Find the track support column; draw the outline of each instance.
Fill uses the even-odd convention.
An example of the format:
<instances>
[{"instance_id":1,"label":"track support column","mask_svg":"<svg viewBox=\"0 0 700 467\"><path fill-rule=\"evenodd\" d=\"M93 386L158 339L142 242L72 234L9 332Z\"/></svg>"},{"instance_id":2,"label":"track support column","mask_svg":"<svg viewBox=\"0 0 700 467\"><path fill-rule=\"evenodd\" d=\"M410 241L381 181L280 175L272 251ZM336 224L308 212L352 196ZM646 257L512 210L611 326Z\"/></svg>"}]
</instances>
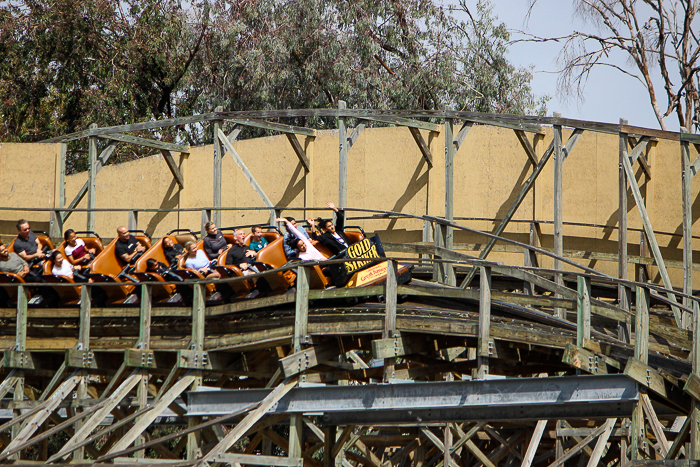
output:
<instances>
[{"instance_id":1,"label":"track support column","mask_svg":"<svg viewBox=\"0 0 700 467\"><path fill-rule=\"evenodd\" d=\"M554 196L554 211L553 215L554 225L554 253L559 256L563 256L563 172L564 152L562 146L562 126L558 124L553 125L554 145L554 186L553 190ZM562 262L558 259L554 259L555 281L558 285L563 285L563 280L562 267ZM555 308L555 317L564 318L564 310L561 308ZM554 118L560 118L561 114L555 111ZM560 298L558 293L556 297Z\"/></svg>"},{"instance_id":2,"label":"track support column","mask_svg":"<svg viewBox=\"0 0 700 467\"><path fill-rule=\"evenodd\" d=\"M88 151L89 160L88 181L88 199L87 228L88 231L95 231L95 214L94 210L96 206L96 186L97 164L97 137L91 136L88 141L89 146ZM90 129L94 129L97 128L97 124L90 124Z\"/></svg>"},{"instance_id":3,"label":"track support column","mask_svg":"<svg viewBox=\"0 0 700 467\"><path fill-rule=\"evenodd\" d=\"M451 222L454 218L454 163L455 149L453 132L454 118L445 118L445 219ZM456 286L456 280L454 270L452 264L443 263L443 269L445 276L445 284L452 286ZM453 250L453 228L450 226L443 226L443 247L449 250ZM448 106L444 109L447 112L454 110Z\"/></svg>"},{"instance_id":4,"label":"track support column","mask_svg":"<svg viewBox=\"0 0 700 467\"><path fill-rule=\"evenodd\" d=\"M223 123L220 119L213 122L214 130L214 154L213 193L213 208L220 208L222 205L222 197L221 193L222 181L222 169L223 151L222 144L218 135ZM213 222L219 227L221 227L221 213L220 209L214 209L212 213L211 220ZM215 112L223 112L223 107L219 106L215 108Z\"/></svg>"},{"instance_id":5,"label":"track support column","mask_svg":"<svg viewBox=\"0 0 700 467\"><path fill-rule=\"evenodd\" d=\"M339 140L339 190L338 207L342 209L347 207L347 176L348 148L346 118L342 116L338 118ZM346 109L346 101L338 100L338 110L341 112Z\"/></svg>"}]
</instances>

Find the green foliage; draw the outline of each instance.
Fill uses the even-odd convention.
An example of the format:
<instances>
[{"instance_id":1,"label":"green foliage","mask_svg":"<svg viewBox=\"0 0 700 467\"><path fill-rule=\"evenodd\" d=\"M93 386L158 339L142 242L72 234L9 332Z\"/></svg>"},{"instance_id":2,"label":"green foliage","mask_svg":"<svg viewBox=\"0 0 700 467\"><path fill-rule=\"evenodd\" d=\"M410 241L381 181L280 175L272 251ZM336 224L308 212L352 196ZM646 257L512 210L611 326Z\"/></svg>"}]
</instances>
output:
<instances>
[{"instance_id":1,"label":"green foliage","mask_svg":"<svg viewBox=\"0 0 700 467\"><path fill-rule=\"evenodd\" d=\"M0 3L0 141L36 141L84 129L91 123L106 126L209 112L220 104L227 110L337 107L338 100L345 100L350 108L409 109L438 109L450 104L455 109L513 113L546 113L545 102L532 94L530 70L514 68L506 59L508 32L492 15L488 1L478 1L474 16L464 0L456 8L444 9L437 0L270 0L204 0L182 3L178 0L97 0L93 2L37 0L12 0ZM161 130L159 139L200 145L211 140L211 129L205 124ZM82 169L86 147L76 146L68 165L74 170ZM299 119L295 124L335 127L336 121ZM119 161L145 155L121 149L112 159Z\"/></svg>"}]
</instances>

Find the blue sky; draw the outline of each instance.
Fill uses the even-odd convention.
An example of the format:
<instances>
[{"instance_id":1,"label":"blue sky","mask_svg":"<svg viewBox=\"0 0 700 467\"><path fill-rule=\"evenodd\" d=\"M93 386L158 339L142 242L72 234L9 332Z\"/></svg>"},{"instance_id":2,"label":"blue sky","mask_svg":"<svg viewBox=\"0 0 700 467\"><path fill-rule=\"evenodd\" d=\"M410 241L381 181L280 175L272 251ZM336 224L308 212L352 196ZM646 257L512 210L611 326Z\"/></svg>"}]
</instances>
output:
<instances>
[{"instance_id":1,"label":"blue sky","mask_svg":"<svg viewBox=\"0 0 700 467\"><path fill-rule=\"evenodd\" d=\"M555 111L561 112L564 117L618 124L620 118L628 119L630 125L654 128L660 128L650 105L646 88L637 80L612 69L600 67L591 74L585 89L583 103L574 99L565 100L558 95L556 86L558 74L552 73L557 70L556 58L562 46L557 43L515 43L510 46L509 58L514 64L522 66L534 65L533 91L538 95L549 94L552 98L547 105L549 114ZM494 14L512 30L523 30L536 36L562 36L575 30L590 29L580 18L573 16L572 0L538 0L528 22L524 23L528 7L528 0L492 0ZM678 122L671 117L666 119L669 130L678 131ZM665 95L662 87L657 86L657 93L661 92L661 107L665 105ZM623 56L619 56L616 64L628 66ZM469 0L468 5L475 8L476 0ZM521 37L514 33L513 39Z\"/></svg>"}]
</instances>

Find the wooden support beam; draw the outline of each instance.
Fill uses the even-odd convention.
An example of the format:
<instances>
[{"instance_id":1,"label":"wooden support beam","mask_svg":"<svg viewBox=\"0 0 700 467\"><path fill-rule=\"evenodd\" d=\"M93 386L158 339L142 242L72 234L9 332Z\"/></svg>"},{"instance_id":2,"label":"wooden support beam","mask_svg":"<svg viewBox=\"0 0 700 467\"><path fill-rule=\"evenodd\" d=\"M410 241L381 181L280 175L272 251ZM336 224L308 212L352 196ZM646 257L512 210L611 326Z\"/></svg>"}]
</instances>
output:
<instances>
[{"instance_id":1,"label":"wooden support beam","mask_svg":"<svg viewBox=\"0 0 700 467\"><path fill-rule=\"evenodd\" d=\"M275 131L287 134L298 134L306 136L315 137L316 135L316 130L311 128L301 127L270 122L262 120L249 118L234 118L232 119L226 118L226 120L231 121L237 124L252 127Z\"/></svg>"},{"instance_id":2,"label":"wooden support beam","mask_svg":"<svg viewBox=\"0 0 700 467\"><path fill-rule=\"evenodd\" d=\"M195 378L195 375L186 375L171 388L158 402L154 404L153 409L144 414L130 430L120 438L118 442L113 445L108 452L108 454L123 450L133 443L139 435L141 435L162 412L171 405L174 400L191 385Z\"/></svg>"},{"instance_id":3,"label":"wooden support beam","mask_svg":"<svg viewBox=\"0 0 700 467\"><path fill-rule=\"evenodd\" d=\"M181 189L185 188L184 178L179 168L170 151L161 148L161 153L163 157L167 164L170 171Z\"/></svg>"},{"instance_id":4,"label":"wooden support beam","mask_svg":"<svg viewBox=\"0 0 700 467\"><path fill-rule=\"evenodd\" d=\"M115 144L110 144L102 151L96 162L95 171L95 176L107 162L116 148ZM81 188L68 206L68 209L75 209L77 206L87 193L90 185L90 179L88 176L88 179ZM72 213L72 211L62 212L62 222L65 222Z\"/></svg>"},{"instance_id":5,"label":"wooden support beam","mask_svg":"<svg viewBox=\"0 0 700 467\"><path fill-rule=\"evenodd\" d=\"M630 429L630 452L631 450L630 460L634 461L640 459L640 446L646 438L644 431L645 431L642 403L638 401L632 413Z\"/></svg>"},{"instance_id":6,"label":"wooden support beam","mask_svg":"<svg viewBox=\"0 0 700 467\"><path fill-rule=\"evenodd\" d=\"M221 454L218 458L218 462L234 465L253 465L268 466L291 467L303 467L303 458L301 457L296 458L292 457L271 456L267 455L243 454Z\"/></svg>"},{"instance_id":7,"label":"wooden support beam","mask_svg":"<svg viewBox=\"0 0 700 467\"><path fill-rule=\"evenodd\" d=\"M438 132L440 128L436 123L424 122L418 120L395 116L371 116L367 115L362 117L365 119L385 123L394 124L400 126Z\"/></svg>"},{"instance_id":8,"label":"wooden support beam","mask_svg":"<svg viewBox=\"0 0 700 467\"><path fill-rule=\"evenodd\" d=\"M339 188L338 207L342 209L347 207L347 184L348 154L349 149L347 139L346 118L342 116L338 118L339 142L339 177L338 184ZM338 100L338 111L342 113L345 108L346 110L346 101Z\"/></svg>"},{"instance_id":9,"label":"wooden support beam","mask_svg":"<svg viewBox=\"0 0 700 467\"><path fill-rule=\"evenodd\" d=\"M651 139L649 136L643 136L637 141L629 155L630 162L632 165L639 160L641 161L644 157L644 153ZM647 176L651 177L651 173L647 173ZM646 172L646 168L642 165L642 166ZM628 142L630 139L628 137Z\"/></svg>"},{"instance_id":10,"label":"wooden support beam","mask_svg":"<svg viewBox=\"0 0 700 467\"><path fill-rule=\"evenodd\" d=\"M531 143L530 142L525 131L517 129L513 129L520 143L531 162L534 168L538 165L538 158Z\"/></svg>"},{"instance_id":11,"label":"wooden support beam","mask_svg":"<svg viewBox=\"0 0 700 467\"><path fill-rule=\"evenodd\" d=\"M690 398L677 386L668 381L655 369L643 363L636 358L630 357L622 373L635 380L642 388L647 388L665 400L666 404L682 412L687 412L690 407Z\"/></svg>"},{"instance_id":12,"label":"wooden support beam","mask_svg":"<svg viewBox=\"0 0 700 467\"><path fill-rule=\"evenodd\" d=\"M477 424L465 433L460 426L456 424L451 424L460 438L456 444L455 442L451 449L451 454L456 453L459 448L463 445L486 467L497 467L474 442L472 439L477 433L479 431L486 428L486 422L478 422Z\"/></svg>"},{"instance_id":13,"label":"wooden support beam","mask_svg":"<svg viewBox=\"0 0 700 467\"><path fill-rule=\"evenodd\" d=\"M469 121L465 121L462 125L459 131L453 140L454 153L456 154L459 150L469 132L473 126L474 123Z\"/></svg>"},{"instance_id":14,"label":"wooden support beam","mask_svg":"<svg viewBox=\"0 0 700 467\"><path fill-rule=\"evenodd\" d=\"M324 428L324 448L323 467L334 467L335 463L335 460L332 456L333 449L336 441L337 431L337 426L328 426Z\"/></svg>"},{"instance_id":15,"label":"wooden support beam","mask_svg":"<svg viewBox=\"0 0 700 467\"><path fill-rule=\"evenodd\" d=\"M222 166L223 156L225 151L222 145L222 141L219 135L222 131L223 122L220 120L213 121L214 147L213 174L213 208L220 208L222 205L222 187L223 179ZM218 209L214 209L210 219L219 227L221 227L221 211ZM222 112L224 108L220 106L215 108L215 112ZM203 231L202 236L206 234Z\"/></svg>"},{"instance_id":16,"label":"wooden support beam","mask_svg":"<svg viewBox=\"0 0 700 467\"><path fill-rule=\"evenodd\" d=\"M519 193L499 224L492 233L497 236L501 235L517 211L525 197L532 187L546 164L554 152L554 142L552 141L537 165L528 179L523 185ZM577 129L570 135L565 147L565 152L570 153L583 132L581 129ZM485 246L481 251L479 255L479 259L485 259L491 251L495 245L496 239L490 238ZM460 288L466 288L471 282L477 271L473 267L461 284Z\"/></svg>"},{"instance_id":17,"label":"wooden support beam","mask_svg":"<svg viewBox=\"0 0 700 467\"><path fill-rule=\"evenodd\" d=\"M65 191L66 159L67 147L66 143L60 143L60 148L59 153L56 158L54 186L54 207L60 208L50 213L50 237L55 238L62 237L63 233L63 217L60 209L65 208Z\"/></svg>"},{"instance_id":18,"label":"wooden support beam","mask_svg":"<svg viewBox=\"0 0 700 467\"><path fill-rule=\"evenodd\" d=\"M603 425L595 430L589 435L578 443L568 451L564 455L564 456L557 459L547 467L557 467L563 464L568 460L578 453L594 439L606 431L610 426L607 420ZM614 421L613 424L614 427Z\"/></svg>"},{"instance_id":19,"label":"wooden support beam","mask_svg":"<svg viewBox=\"0 0 700 467\"><path fill-rule=\"evenodd\" d=\"M64 457L72 452L79 447L81 442L87 438L90 434L114 409L131 391L142 378L135 370L115 391L106 398L103 406L94 414L79 428L62 448L52 458L52 460L57 460Z\"/></svg>"},{"instance_id":20,"label":"wooden support beam","mask_svg":"<svg viewBox=\"0 0 700 467\"><path fill-rule=\"evenodd\" d=\"M97 157L97 137L90 137L88 140L88 196L87 207L89 210L87 213L87 231L95 231L95 214L94 210L96 207L96 193ZM91 129L97 128L97 124L90 124Z\"/></svg>"},{"instance_id":21,"label":"wooden support beam","mask_svg":"<svg viewBox=\"0 0 700 467\"><path fill-rule=\"evenodd\" d=\"M96 411L103 407L104 403L87 408L87 409L83 411L48 430L43 432L24 443L16 446L15 448L7 450L7 453L0 456L0 461L2 461L9 457L42 441L64 430L68 431L69 427L78 421L92 414ZM14 422L16 420L18 422L32 415L26 412L21 419L14 419L10 423ZM34 410L43 410L43 406L39 406ZM1 431L4 431L4 427L9 424L4 424Z\"/></svg>"},{"instance_id":22,"label":"wooden support beam","mask_svg":"<svg viewBox=\"0 0 700 467\"><path fill-rule=\"evenodd\" d=\"M666 437L663 427L657 417L648 394L644 393L640 393L639 397L648 422L659 444L659 450L663 458L665 458L671 446Z\"/></svg>"},{"instance_id":23,"label":"wooden support beam","mask_svg":"<svg viewBox=\"0 0 700 467\"><path fill-rule=\"evenodd\" d=\"M133 144L139 145L145 147L153 148L167 151L171 151L183 153L189 153L191 148L187 145L182 145L144 138L118 133L111 133L107 135L98 135L99 138Z\"/></svg>"},{"instance_id":24,"label":"wooden support beam","mask_svg":"<svg viewBox=\"0 0 700 467\"><path fill-rule=\"evenodd\" d=\"M266 206L269 208L273 208L271 215L274 215L274 205L267 196L262 188L258 183L241 158L235 150L233 146L224 133L219 128L218 133L219 139L224 145L236 163L243 172L245 177Z\"/></svg>"},{"instance_id":25,"label":"wooden support beam","mask_svg":"<svg viewBox=\"0 0 700 467\"><path fill-rule=\"evenodd\" d=\"M539 445L545 428L548 420L539 420L536 426L527 448L525 455L521 464L521 467L530 467L534 459L535 454Z\"/></svg>"},{"instance_id":26,"label":"wooden support beam","mask_svg":"<svg viewBox=\"0 0 700 467\"><path fill-rule=\"evenodd\" d=\"M43 404L43 409L35 414L13 438L11 443L7 445L0 455L4 455L9 451L26 442L31 436L58 407L61 402L72 393L72 391L81 379L74 374L60 386Z\"/></svg>"},{"instance_id":27,"label":"wooden support beam","mask_svg":"<svg viewBox=\"0 0 700 467\"><path fill-rule=\"evenodd\" d=\"M392 358L423 352L426 348L424 340L406 336L396 336L392 338L372 340L372 355L374 359L381 359Z\"/></svg>"},{"instance_id":28,"label":"wooden support beam","mask_svg":"<svg viewBox=\"0 0 700 467\"><path fill-rule=\"evenodd\" d=\"M296 135L292 133L284 133L303 167L305 172L308 173L310 172L310 161L307 155L305 149L301 145Z\"/></svg>"},{"instance_id":29,"label":"wooden support beam","mask_svg":"<svg viewBox=\"0 0 700 467\"><path fill-rule=\"evenodd\" d=\"M637 286L636 294L637 300L636 307L637 311L635 323L635 335L634 358L638 360L644 364L648 364L649 338L649 312L650 296L649 291L646 287Z\"/></svg>"},{"instance_id":30,"label":"wooden support beam","mask_svg":"<svg viewBox=\"0 0 700 467\"><path fill-rule=\"evenodd\" d=\"M624 160L628 160L628 155L627 150L629 137L627 133L619 132L618 151L619 166L618 179L618 278L626 281L628 274L628 231L627 227L628 213L628 203L627 194L628 178L624 166ZM625 309L630 309L629 295L623 284L618 284L618 300L619 306ZM620 126L628 124L626 119L620 119ZM624 337L625 331L621 327L619 331L620 337Z\"/></svg>"},{"instance_id":31,"label":"wooden support beam","mask_svg":"<svg viewBox=\"0 0 700 467\"><path fill-rule=\"evenodd\" d=\"M443 454L443 465L449 465L452 457L451 448L452 450L452 430L450 426L452 424L447 423L443 429L443 441L444 445Z\"/></svg>"},{"instance_id":32,"label":"wooden support beam","mask_svg":"<svg viewBox=\"0 0 700 467\"><path fill-rule=\"evenodd\" d=\"M583 347L585 340L590 340L591 334L591 278L579 276L577 278L578 291L577 296L577 347Z\"/></svg>"},{"instance_id":33,"label":"wooden support beam","mask_svg":"<svg viewBox=\"0 0 700 467\"><path fill-rule=\"evenodd\" d=\"M667 454L666 459L672 460L676 458L684 444L688 435L691 430L691 425L693 422L693 418L688 416L681 427L680 431L677 433L676 437ZM695 459L698 457L693 454L693 446L691 443L691 449L690 458Z\"/></svg>"},{"instance_id":34,"label":"wooden support beam","mask_svg":"<svg viewBox=\"0 0 700 467\"><path fill-rule=\"evenodd\" d=\"M687 392L688 386L692 380L698 380L700 373L700 306L697 301L693 301L693 324L692 331L693 340L691 358L692 368L692 372L684 389ZM690 424L690 455L692 459L700 458L700 390L697 395L693 395L691 402L691 410L687 420ZM676 443L674 441L674 446L669 450L672 451ZM675 458L675 455L669 458Z\"/></svg>"},{"instance_id":35,"label":"wooden support beam","mask_svg":"<svg viewBox=\"0 0 700 467\"><path fill-rule=\"evenodd\" d=\"M79 320L79 331L77 347L80 350L87 350L89 347L91 320L91 287L81 287L81 296Z\"/></svg>"},{"instance_id":36,"label":"wooden support beam","mask_svg":"<svg viewBox=\"0 0 700 467\"><path fill-rule=\"evenodd\" d=\"M361 132L365 129L368 122L364 119L360 119L357 125L347 137L347 144L348 152L357 140Z\"/></svg>"},{"instance_id":37,"label":"wooden support beam","mask_svg":"<svg viewBox=\"0 0 700 467\"><path fill-rule=\"evenodd\" d=\"M445 120L445 148L446 146L445 156L445 219L452 222L454 218L454 157L456 152L453 140L453 128L454 120L449 118ZM441 226L441 231L444 235L442 245L445 249L452 250L453 246L453 227L449 226ZM454 286L456 282L453 265L445 262L442 266L446 278L444 283ZM452 110L448 105L446 111Z\"/></svg>"},{"instance_id":38,"label":"wooden support beam","mask_svg":"<svg viewBox=\"0 0 700 467\"><path fill-rule=\"evenodd\" d=\"M446 448L442 440L436 435L427 427L420 427L421 432L441 451L444 453L450 452ZM443 460L442 465L444 465L444 460L447 459L450 467L459 467L453 459L449 456L444 456Z\"/></svg>"},{"instance_id":39,"label":"wooden support beam","mask_svg":"<svg viewBox=\"0 0 700 467\"><path fill-rule=\"evenodd\" d=\"M693 249L692 226L693 222L692 205L692 175L690 171L689 154L688 142L681 142L682 189L682 206L683 216L682 220L683 228L683 293L689 295L693 295L693 272L692 261ZM684 296L683 301L684 306L690 307L690 299ZM687 323L686 330L691 323ZM686 318L686 312L682 315Z\"/></svg>"},{"instance_id":40,"label":"wooden support beam","mask_svg":"<svg viewBox=\"0 0 700 467\"><path fill-rule=\"evenodd\" d=\"M433 167L433 161L432 154L430 148L422 136L419 130L415 128L409 127L409 130L414 140L418 146L424 159L428 165L429 169Z\"/></svg>"},{"instance_id":41,"label":"wooden support beam","mask_svg":"<svg viewBox=\"0 0 700 467\"><path fill-rule=\"evenodd\" d=\"M309 277L310 273L308 268L300 266L297 271L297 277L295 299L295 316L294 327L293 352L300 352L302 344L308 342L308 323L309 303L308 299L309 295Z\"/></svg>"},{"instance_id":42,"label":"wooden support beam","mask_svg":"<svg viewBox=\"0 0 700 467\"><path fill-rule=\"evenodd\" d=\"M636 182L636 179L628 158L622 158L623 165L628 179L630 180L630 184L642 221L644 229L661 277L664 285L670 291L666 294L672 301L677 302L675 295L673 292L673 287L667 270L649 217L647 213L643 198ZM672 305L672 310L678 327L681 327L681 318L680 310L676 307Z\"/></svg>"},{"instance_id":43,"label":"wooden support beam","mask_svg":"<svg viewBox=\"0 0 700 467\"><path fill-rule=\"evenodd\" d=\"M386 339L394 337L397 333L396 319L397 305L397 263L394 261L389 259L387 262L387 276L385 288L386 289L385 298L385 321L384 325L383 338Z\"/></svg>"},{"instance_id":44,"label":"wooden support beam","mask_svg":"<svg viewBox=\"0 0 700 467\"><path fill-rule=\"evenodd\" d=\"M260 405L256 409L252 411L242 420L215 446L199 461L201 463L217 461L219 455L223 454L241 438L253 425L259 421L262 416L297 384L297 378L289 378L283 382L261 401Z\"/></svg>"},{"instance_id":45,"label":"wooden support beam","mask_svg":"<svg viewBox=\"0 0 700 467\"><path fill-rule=\"evenodd\" d=\"M147 350L150 348L151 332L152 297L152 286L147 284L141 284L140 308L139 327L139 336L138 345L140 349Z\"/></svg>"},{"instance_id":46,"label":"wooden support beam","mask_svg":"<svg viewBox=\"0 0 700 467\"><path fill-rule=\"evenodd\" d=\"M392 260L387 260L387 276L385 290L385 315L383 335L383 339L389 339L397 335L397 327L396 323L397 317L397 264ZM386 383L393 379L395 375L394 371L395 365L395 357L389 357L384 359L384 364L383 381Z\"/></svg>"},{"instance_id":47,"label":"wooden support beam","mask_svg":"<svg viewBox=\"0 0 700 467\"><path fill-rule=\"evenodd\" d=\"M604 452L610 438L610 435L615 427L615 423L617 422L617 418L608 418L605 422L605 431L599 436L594 448L593 449L593 453L588 459L588 463L585 467L597 467Z\"/></svg>"},{"instance_id":48,"label":"wooden support beam","mask_svg":"<svg viewBox=\"0 0 700 467\"><path fill-rule=\"evenodd\" d=\"M562 129L561 125L553 125L554 145L554 176L553 199L553 215L554 225L553 242L554 254L558 256L554 259L555 281L558 285L563 285L562 263L559 258L563 256L563 167L565 153L562 147ZM565 317L565 312L560 308L555 308L555 316L561 318ZM555 112L554 117L561 117L561 114Z\"/></svg>"},{"instance_id":49,"label":"wooden support beam","mask_svg":"<svg viewBox=\"0 0 700 467\"><path fill-rule=\"evenodd\" d=\"M568 364L573 367L587 372L591 374L608 374L607 365L620 371L621 367L620 363L610 357L593 352L584 348L568 344L565 349L564 354L561 361Z\"/></svg>"},{"instance_id":50,"label":"wooden support beam","mask_svg":"<svg viewBox=\"0 0 700 467\"><path fill-rule=\"evenodd\" d=\"M489 358L491 354L491 339L490 335L491 317L491 267L480 267L480 286L479 309L479 330L477 354L478 365L477 374L477 379L481 380L486 378L489 372Z\"/></svg>"}]
</instances>

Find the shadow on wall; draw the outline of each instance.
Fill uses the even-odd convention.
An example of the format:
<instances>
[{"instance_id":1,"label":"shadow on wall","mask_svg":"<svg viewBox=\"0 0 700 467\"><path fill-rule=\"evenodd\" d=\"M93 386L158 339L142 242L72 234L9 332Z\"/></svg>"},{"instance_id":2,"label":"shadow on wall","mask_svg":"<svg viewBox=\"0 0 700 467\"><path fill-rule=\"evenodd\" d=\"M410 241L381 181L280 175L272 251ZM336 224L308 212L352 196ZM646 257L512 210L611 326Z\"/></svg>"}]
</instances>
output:
<instances>
[{"instance_id":1,"label":"shadow on wall","mask_svg":"<svg viewBox=\"0 0 700 467\"><path fill-rule=\"evenodd\" d=\"M306 185L306 178L308 174L305 173L303 169L303 165L299 162L290 178L282 196L276 204L276 206L284 207L289 206L292 202L304 189Z\"/></svg>"},{"instance_id":2,"label":"shadow on wall","mask_svg":"<svg viewBox=\"0 0 700 467\"><path fill-rule=\"evenodd\" d=\"M391 210L394 212L403 212L403 210L410 200L414 198L418 193L429 181L429 173L427 170L421 175L420 175L427 163L426 163L425 159L421 159L414 172L412 175L407 187L405 191L397 201ZM397 219L392 219L386 231L391 231L397 222Z\"/></svg>"},{"instance_id":3,"label":"shadow on wall","mask_svg":"<svg viewBox=\"0 0 700 467\"><path fill-rule=\"evenodd\" d=\"M178 208L180 200L180 190L176 180L173 179L170 184L162 201L158 209L174 209ZM149 236L152 236L161 221L167 216L168 212L156 212L149 222L147 226L144 230L148 233ZM171 227L169 226L166 230L171 230L178 227L176 224Z\"/></svg>"}]
</instances>

